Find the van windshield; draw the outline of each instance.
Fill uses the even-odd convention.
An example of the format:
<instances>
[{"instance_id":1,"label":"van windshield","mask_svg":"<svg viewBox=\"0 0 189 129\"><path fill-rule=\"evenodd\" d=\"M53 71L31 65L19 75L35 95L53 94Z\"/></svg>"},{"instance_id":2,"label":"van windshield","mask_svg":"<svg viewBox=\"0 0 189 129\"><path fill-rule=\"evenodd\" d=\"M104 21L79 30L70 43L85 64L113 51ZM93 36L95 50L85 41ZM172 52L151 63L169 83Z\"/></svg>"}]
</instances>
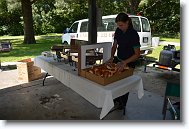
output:
<instances>
[{"instance_id":1,"label":"van windshield","mask_svg":"<svg viewBox=\"0 0 189 129\"><path fill-rule=\"evenodd\" d=\"M78 23L77 21L76 23L75 23L70 27L69 32L70 33L77 33Z\"/></svg>"}]
</instances>

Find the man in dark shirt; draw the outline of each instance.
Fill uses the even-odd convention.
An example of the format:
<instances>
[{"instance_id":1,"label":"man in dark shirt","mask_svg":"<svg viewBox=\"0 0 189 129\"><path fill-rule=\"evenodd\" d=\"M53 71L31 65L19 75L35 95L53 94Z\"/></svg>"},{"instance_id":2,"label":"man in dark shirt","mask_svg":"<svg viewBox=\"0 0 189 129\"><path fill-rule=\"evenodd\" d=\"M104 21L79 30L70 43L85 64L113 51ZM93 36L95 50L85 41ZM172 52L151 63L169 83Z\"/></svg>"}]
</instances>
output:
<instances>
[{"instance_id":1,"label":"man in dark shirt","mask_svg":"<svg viewBox=\"0 0 189 129\"><path fill-rule=\"evenodd\" d=\"M132 22L128 15L124 13L119 13L116 18L115 21L118 27L117 28L115 32L114 41L112 48L111 54L111 58L107 61L117 63L117 67L118 71L122 71L126 65L127 66L130 67L135 68L135 64L134 61L139 58L140 54L140 43L139 36L136 30L133 29ZM121 109L125 108L128 98L129 93L126 93L126 94L115 99L114 102L119 102ZM117 49L117 57L114 57L116 51Z\"/></svg>"},{"instance_id":2,"label":"man in dark shirt","mask_svg":"<svg viewBox=\"0 0 189 129\"><path fill-rule=\"evenodd\" d=\"M114 39L114 43L117 47L117 58L119 61L123 61L128 59L134 55L135 55L135 48L138 53L138 49L140 49L140 45L138 33L131 27L129 27L125 32L118 28L116 30ZM133 67L134 69L134 62L131 61L126 63L129 67ZM117 41L117 45L116 43Z\"/></svg>"}]
</instances>

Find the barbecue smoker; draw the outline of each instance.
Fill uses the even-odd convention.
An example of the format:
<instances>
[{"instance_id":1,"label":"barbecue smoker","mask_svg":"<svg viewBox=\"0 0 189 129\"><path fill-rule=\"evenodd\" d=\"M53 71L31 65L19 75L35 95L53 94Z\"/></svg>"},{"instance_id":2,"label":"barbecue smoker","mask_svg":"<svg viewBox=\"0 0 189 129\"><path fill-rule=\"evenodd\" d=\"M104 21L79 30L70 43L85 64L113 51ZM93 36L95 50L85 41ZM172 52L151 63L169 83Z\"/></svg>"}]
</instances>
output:
<instances>
[{"instance_id":1,"label":"barbecue smoker","mask_svg":"<svg viewBox=\"0 0 189 129\"><path fill-rule=\"evenodd\" d=\"M12 49L12 43L9 42L11 41L2 41L4 42L0 42L0 52L10 52Z\"/></svg>"},{"instance_id":2,"label":"barbecue smoker","mask_svg":"<svg viewBox=\"0 0 189 129\"><path fill-rule=\"evenodd\" d=\"M174 45L166 45L168 46L164 46L162 51L160 53L159 60L160 61L155 64L154 63L154 67L156 67L164 69L171 70L180 71L180 70L175 68L176 66L176 65L180 64L180 50L176 50L176 49Z\"/></svg>"}]
</instances>

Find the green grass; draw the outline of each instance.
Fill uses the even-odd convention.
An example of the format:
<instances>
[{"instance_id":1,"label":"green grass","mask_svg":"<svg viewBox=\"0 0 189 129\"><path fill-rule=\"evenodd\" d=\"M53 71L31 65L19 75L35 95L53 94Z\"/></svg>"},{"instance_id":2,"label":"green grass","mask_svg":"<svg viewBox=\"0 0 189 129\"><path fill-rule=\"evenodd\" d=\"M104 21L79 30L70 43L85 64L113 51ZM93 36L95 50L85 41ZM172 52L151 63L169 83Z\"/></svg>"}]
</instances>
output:
<instances>
[{"instance_id":1,"label":"green grass","mask_svg":"<svg viewBox=\"0 0 189 129\"><path fill-rule=\"evenodd\" d=\"M160 52L163 50L164 45L160 45L160 46L155 47L153 50L152 54L149 54L147 57L154 61L158 61L159 59ZM180 50L180 46L176 46L176 50Z\"/></svg>"},{"instance_id":2,"label":"green grass","mask_svg":"<svg viewBox=\"0 0 189 129\"><path fill-rule=\"evenodd\" d=\"M164 45L160 45L160 46L154 48L153 52L151 53L153 54L149 54L147 57L150 61L154 61L158 62L159 60L160 53L163 49ZM176 50L180 50L180 46L176 46ZM176 67L176 68L180 69L180 65L179 63Z\"/></svg>"},{"instance_id":3,"label":"green grass","mask_svg":"<svg viewBox=\"0 0 189 129\"><path fill-rule=\"evenodd\" d=\"M23 41L24 37L22 36L2 36L0 37L0 41L3 41L8 40L12 43L13 47L13 49L9 52L0 53L0 58L1 62L13 62L28 58L33 58L36 56L41 54L41 52L46 51L50 51L51 46L52 46L55 44L60 44L61 42L61 34L49 34L47 35L35 36L36 42L36 44L23 44ZM158 60L159 58L160 51L162 50L163 46L159 46L154 49L152 54L148 55L149 58L152 58L152 60ZM161 38L161 40L170 41L170 42L181 41L178 39L173 39L165 38ZM181 49L179 48L181 47L176 47L177 50Z\"/></svg>"},{"instance_id":4,"label":"green grass","mask_svg":"<svg viewBox=\"0 0 189 129\"><path fill-rule=\"evenodd\" d=\"M0 37L0 41L7 41L7 40L11 42L12 44L13 49L9 52L1 52L0 54L0 58L1 62L13 62L28 58L34 58L36 56L41 54L41 52L46 51L50 51L51 46L53 46L55 44L60 44L61 42L61 34L49 34L47 35L35 36L36 42L36 44L23 44L23 42L24 36L2 36Z\"/></svg>"},{"instance_id":5,"label":"green grass","mask_svg":"<svg viewBox=\"0 0 189 129\"><path fill-rule=\"evenodd\" d=\"M160 42L161 41L173 42L180 43L180 39L172 38L160 38Z\"/></svg>"}]
</instances>

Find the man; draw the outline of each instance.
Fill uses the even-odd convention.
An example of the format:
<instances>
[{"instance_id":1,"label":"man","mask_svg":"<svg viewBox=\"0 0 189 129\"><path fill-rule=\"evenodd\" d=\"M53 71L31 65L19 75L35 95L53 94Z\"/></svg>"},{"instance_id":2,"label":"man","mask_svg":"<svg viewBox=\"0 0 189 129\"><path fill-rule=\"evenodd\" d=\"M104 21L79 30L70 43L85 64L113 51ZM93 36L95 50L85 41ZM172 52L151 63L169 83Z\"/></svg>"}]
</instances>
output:
<instances>
[{"instance_id":1,"label":"man","mask_svg":"<svg viewBox=\"0 0 189 129\"><path fill-rule=\"evenodd\" d=\"M140 39L138 34L136 30L135 31L132 25L132 22L128 15L124 13L119 13L116 18L115 21L117 25L117 29L116 29L114 37L114 41L111 52L111 58L106 62L109 63L113 62L118 64L116 66L118 71L122 71L126 66L130 67L135 68L135 63L134 61L139 58L140 54ZM121 109L125 108L128 98L129 93L126 93L126 94L115 99L114 102L118 102L120 107L119 109ZM114 57L116 51L117 49L117 57Z\"/></svg>"}]
</instances>

